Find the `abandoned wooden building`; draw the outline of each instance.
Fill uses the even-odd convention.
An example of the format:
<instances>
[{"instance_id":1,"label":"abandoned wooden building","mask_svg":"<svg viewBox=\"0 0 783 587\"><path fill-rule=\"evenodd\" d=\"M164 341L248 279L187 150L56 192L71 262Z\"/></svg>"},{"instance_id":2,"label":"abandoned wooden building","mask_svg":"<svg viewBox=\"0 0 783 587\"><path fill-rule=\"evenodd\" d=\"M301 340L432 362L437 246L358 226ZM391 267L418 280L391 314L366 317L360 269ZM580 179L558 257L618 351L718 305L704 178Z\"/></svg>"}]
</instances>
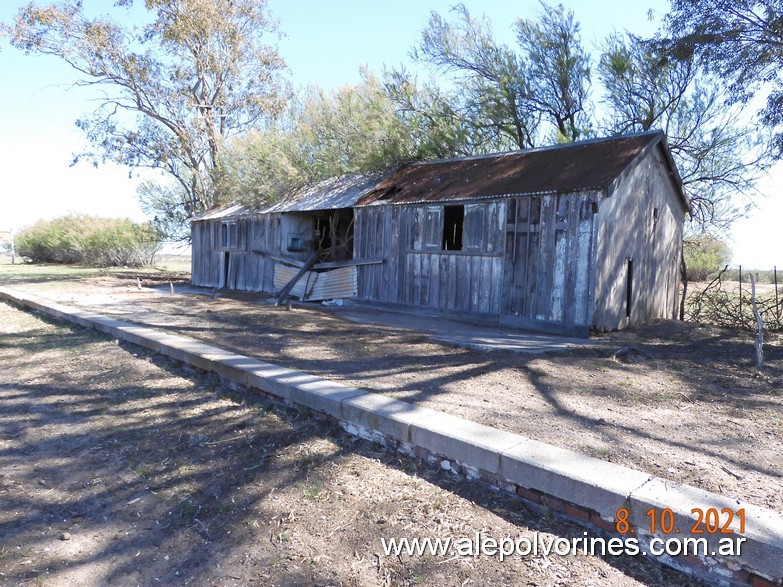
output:
<instances>
[{"instance_id":1,"label":"abandoned wooden building","mask_svg":"<svg viewBox=\"0 0 783 587\"><path fill-rule=\"evenodd\" d=\"M690 206L662 132L657 131L498 154L409 164L374 175L351 175L324 181L291 194L289 198L262 211L232 206L211 211L192 222L193 284L197 286L280 293L307 300L346 298L405 309L420 309L520 327L586 335L590 329L611 330L659 317L674 317L677 308L683 223Z\"/></svg>"}]
</instances>

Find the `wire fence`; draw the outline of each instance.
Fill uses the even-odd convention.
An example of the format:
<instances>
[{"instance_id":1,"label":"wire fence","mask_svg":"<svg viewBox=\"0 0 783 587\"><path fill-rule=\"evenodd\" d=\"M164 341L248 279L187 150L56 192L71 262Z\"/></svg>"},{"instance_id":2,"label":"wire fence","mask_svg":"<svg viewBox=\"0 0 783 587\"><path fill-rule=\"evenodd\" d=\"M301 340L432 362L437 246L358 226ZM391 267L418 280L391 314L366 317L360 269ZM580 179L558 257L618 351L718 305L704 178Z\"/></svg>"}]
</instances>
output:
<instances>
[{"instance_id":1,"label":"wire fence","mask_svg":"<svg viewBox=\"0 0 783 587\"><path fill-rule=\"evenodd\" d=\"M758 326L753 310L754 296L756 306L767 331L774 332L783 332L783 284L776 265L769 271L746 271L740 266L736 269L724 268L717 276L702 289L689 292L685 302L685 320L712 324L723 327L756 331ZM751 273L755 282L755 288L751 280Z\"/></svg>"}]
</instances>

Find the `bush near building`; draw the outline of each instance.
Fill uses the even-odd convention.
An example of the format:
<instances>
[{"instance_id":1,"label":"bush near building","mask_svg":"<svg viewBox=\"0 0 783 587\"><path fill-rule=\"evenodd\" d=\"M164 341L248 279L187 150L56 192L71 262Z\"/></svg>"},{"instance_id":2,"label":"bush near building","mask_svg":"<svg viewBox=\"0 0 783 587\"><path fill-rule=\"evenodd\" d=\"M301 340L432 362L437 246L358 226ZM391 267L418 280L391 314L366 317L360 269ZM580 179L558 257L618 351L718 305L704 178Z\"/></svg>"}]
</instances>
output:
<instances>
[{"instance_id":1,"label":"bush near building","mask_svg":"<svg viewBox=\"0 0 783 587\"><path fill-rule=\"evenodd\" d=\"M138 223L128 219L107 218L85 215L69 215L49 220L40 221L34 225L21 231L16 237L17 254L30 262L43 263L82 264L98 266L144 266L152 264L155 254L160 247L162 236L152 227L151 223Z\"/></svg>"},{"instance_id":2,"label":"bush near building","mask_svg":"<svg viewBox=\"0 0 783 587\"><path fill-rule=\"evenodd\" d=\"M688 281L705 281L722 269L731 262L732 252L728 245L719 239L707 233L702 233L690 237L686 237L684 241L684 252L687 270Z\"/></svg>"}]
</instances>

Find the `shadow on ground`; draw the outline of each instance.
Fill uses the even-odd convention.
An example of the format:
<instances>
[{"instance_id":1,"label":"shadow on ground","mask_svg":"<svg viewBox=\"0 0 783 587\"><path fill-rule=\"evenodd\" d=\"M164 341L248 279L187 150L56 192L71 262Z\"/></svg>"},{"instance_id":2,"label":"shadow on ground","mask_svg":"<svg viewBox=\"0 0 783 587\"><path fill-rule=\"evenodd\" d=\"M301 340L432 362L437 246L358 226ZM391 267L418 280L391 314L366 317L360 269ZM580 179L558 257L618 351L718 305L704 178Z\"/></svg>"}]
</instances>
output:
<instances>
[{"instance_id":1,"label":"shadow on ground","mask_svg":"<svg viewBox=\"0 0 783 587\"><path fill-rule=\"evenodd\" d=\"M630 577L648 585L694 584L646 560L615 557L603 561L583 559L498 561L478 559L467 565L427 557L400 559L378 556L382 532L434 535L459 525L468 511L472 530L524 534L536 531L569 537L583 536L580 528L523 510L518 501L347 435L333 426L257 400L228 395L214 378L184 371L182 366L129 345L119 345L97 334L38 319L0 305L4 325L13 317L16 327L1 331L0 358L5 368L0 376L0 570L0 582L7 584L42 582L62 585L213 584L332 585L343 584L448 585L468 579L504 584L526 578L534 583L596 573L596 584L631 584Z\"/></svg>"}]
</instances>

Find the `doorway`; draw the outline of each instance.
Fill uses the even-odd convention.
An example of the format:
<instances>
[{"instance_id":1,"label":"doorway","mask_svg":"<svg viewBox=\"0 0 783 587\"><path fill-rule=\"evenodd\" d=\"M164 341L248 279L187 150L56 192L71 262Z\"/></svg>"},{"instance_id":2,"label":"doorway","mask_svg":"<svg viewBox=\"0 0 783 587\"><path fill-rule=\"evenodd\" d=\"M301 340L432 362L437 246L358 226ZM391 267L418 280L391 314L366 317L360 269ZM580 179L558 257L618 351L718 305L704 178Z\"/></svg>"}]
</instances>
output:
<instances>
[{"instance_id":1,"label":"doorway","mask_svg":"<svg viewBox=\"0 0 783 587\"><path fill-rule=\"evenodd\" d=\"M626 259L627 267L626 299L626 319L630 321L632 311L633 291L633 258L630 257Z\"/></svg>"}]
</instances>

